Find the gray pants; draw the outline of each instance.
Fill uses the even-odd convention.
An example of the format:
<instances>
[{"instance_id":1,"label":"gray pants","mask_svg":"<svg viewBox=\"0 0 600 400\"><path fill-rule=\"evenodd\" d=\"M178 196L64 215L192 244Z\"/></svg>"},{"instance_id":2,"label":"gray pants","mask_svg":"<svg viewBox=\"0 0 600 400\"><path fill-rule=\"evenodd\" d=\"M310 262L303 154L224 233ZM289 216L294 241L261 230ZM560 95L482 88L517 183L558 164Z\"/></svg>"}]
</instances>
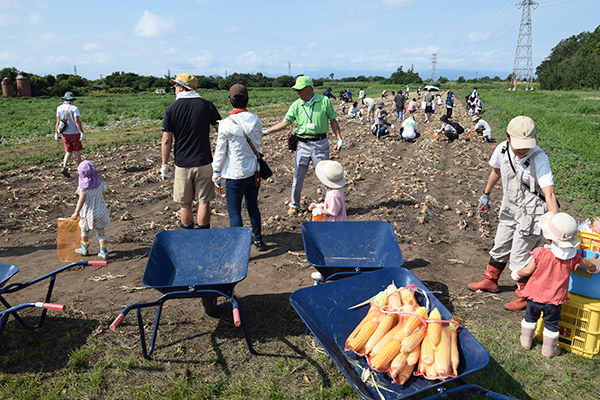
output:
<instances>
[{"instance_id":1,"label":"gray pants","mask_svg":"<svg viewBox=\"0 0 600 400\"><path fill-rule=\"evenodd\" d=\"M514 213L509 210L501 210L499 218L499 222L493 248L489 253L491 257L500 262L509 262L510 271L519 270L527 265L531 256L529 252L538 246L542 237L541 230L538 225L539 216L536 216L531 234L527 235L523 235L519 233L519 228L520 220L513 217Z\"/></svg>"},{"instance_id":2,"label":"gray pants","mask_svg":"<svg viewBox=\"0 0 600 400\"><path fill-rule=\"evenodd\" d=\"M291 201L290 206L296 208L300 208L300 200L304 179L311 161L315 167L320 161L329 160L329 142L327 138L321 140L305 142L298 141L298 146L295 155L294 164L295 168L292 187ZM321 184L324 196L327 191L327 187Z\"/></svg>"}]
</instances>

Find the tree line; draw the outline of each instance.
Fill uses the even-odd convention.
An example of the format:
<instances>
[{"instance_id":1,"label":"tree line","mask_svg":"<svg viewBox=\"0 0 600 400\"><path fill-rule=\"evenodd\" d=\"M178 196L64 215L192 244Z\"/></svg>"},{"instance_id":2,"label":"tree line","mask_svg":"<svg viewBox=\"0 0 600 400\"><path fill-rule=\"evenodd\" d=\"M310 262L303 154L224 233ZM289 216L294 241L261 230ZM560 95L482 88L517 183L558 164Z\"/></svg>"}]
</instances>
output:
<instances>
[{"instance_id":1,"label":"tree line","mask_svg":"<svg viewBox=\"0 0 600 400\"><path fill-rule=\"evenodd\" d=\"M63 96L66 91L71 91L77 96L92 95L100 93L128 94L152 91L163 88L167 92L172 91L170 81L175 76L167 76L159 77L139 75L131 72L117 71L100 79L94 80L89 80L80 76L71 74L64 74L40 76L35 74L28 74L30 82L32 97L44 97ZM242 83L249 87L292 87L295 82L295 77L287 75L276 77L268 77L259 72L255 74L241 73L234 73L225 77L213 76L195 75L198 79L198 87L202 89L227 90L235 83ZM336 82L374 82L397 85L416 84L423 84L424 80L411 68L406 72L401 65L388 79L382 76L366 76L346 77L335 80L332 72L328 77L313 79L313 83L317 87ZM14 85L19 71L14 67L7 67L0 70L0 78L9 78ZM458 83L473 82L502 81L499 77L492 78L484 77L477 80L467 80L462 76L458 78ZM434 84L442 84L448 82L448 78L440 77Z\"/></svg>"},{"instance_id":2,"label":"tree line","mask_svg":"<svg viewBox=\"0 0 600 400\"><path fill-rule=\"evenodd\" d=\"M560 41L558 45L552 49L551 54L537 67L536 71L541 89L548 90L562 90L591 88L597 90L600 86L600 25L592 32L584 32Z\"/></svg>"}]
</instances>

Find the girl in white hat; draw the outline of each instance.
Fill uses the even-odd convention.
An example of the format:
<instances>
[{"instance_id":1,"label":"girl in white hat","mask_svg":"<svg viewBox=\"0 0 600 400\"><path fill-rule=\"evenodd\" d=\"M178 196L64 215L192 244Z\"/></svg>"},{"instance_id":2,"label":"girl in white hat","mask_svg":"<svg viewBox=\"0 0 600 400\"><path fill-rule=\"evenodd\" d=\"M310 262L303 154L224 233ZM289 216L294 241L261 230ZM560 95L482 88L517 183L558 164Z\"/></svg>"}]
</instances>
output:
<instances>
[{"instance_id":1,"label":"girl in white hat","mask_svg":"<svg viewBox=\"0 0 600 400\"><path fill-rule=\"evenodd\" d=\"M315 169L317 176L323 185L328 188L324 204L316 204L312 203L309 208L313 212L313 216L321 215L324 221L347 221L344 192L342 188L346 184L342 165L338 161L324 160L318 163Z\"/></svg>"},{"instance_id":2,"label":"girl in white hat","mask_svg":"<svg viewBox=\"0 0 600 400\"><path fill-rule=\"evenodd\" d=\"M521 324L522 328L522 334L520 338L521 345L527 349L531 348L537 322L542 312L545 326L543 334L542 356L551 357L560 354L560 349L557 345L562 304L568 300L568 289L570 275L579 265L591 273L596 274L600 272L600 267L583 258L576 248L581 241L577 238L578 226L574 218L565 213L556 213L549 211L541 217L539 223L545 238L552 242L548 247L539 247L530 252L532 257L527 265L518 271L513 271L511 275L517 282L522 277L529 277L528 283L521 292L522 296L527 298L526 312Z\"/></svg>"}]
</instances>

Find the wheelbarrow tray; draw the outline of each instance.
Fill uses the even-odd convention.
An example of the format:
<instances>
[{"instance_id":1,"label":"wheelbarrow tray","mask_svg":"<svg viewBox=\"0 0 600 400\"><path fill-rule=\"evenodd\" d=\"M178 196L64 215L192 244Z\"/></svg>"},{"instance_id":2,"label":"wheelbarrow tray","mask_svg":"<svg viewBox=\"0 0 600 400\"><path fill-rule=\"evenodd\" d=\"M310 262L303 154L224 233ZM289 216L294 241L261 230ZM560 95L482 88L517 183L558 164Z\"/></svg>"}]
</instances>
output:
<instances>
[{"instance_id":1,"label":"wheelbarrow tray","mask_svg":"<svg viewBox=\"0 0 600 400\"><path fill-rule=\"evenodd\" d=\"M194 291L206 289L218 290L231 295L234 286L245 278L247 273L251 239L252 234L250 228L238 227L237 228L194 230L186 230L164 231L157 234L154 239L143 277L142 282L146 287L154 288L164 293L179 291Z\"/></svg>"},{"instance_id":2,"label":"wheelbarrow tray","mask_svg":"<svg viewBox=\"0 0 600 400\"><path fill-rule=\"evenodd\" d=\"M393 282L398 288L414 284L428 292L426 288L414 274L404 268L386 268L371 273L359 275L321 285L317 285L297 290L290 297L290 303L358 394L364 399L381 399L375 388L364 383L361 379L362 368L369 368L365 358L344 349L346 339L368 312L368 305L353 310L349 308L373 296ZM457 378L444 381L431 381L414 375L403 385L394 385L390 378L381 373L374 372L379 386L388 390L379 389L385 399L403 399L433 389L458 378L461 383L463 377L484 368L489 362L489 353L462 325L458 330L460 361ZM431 304L428 310L437 307L443 319L448 320L452 315L431 293L428 297ZM421 305L425 305L424 295L417 295L417 299Z\"/></svg>"},{"instance_id":3,"label":"wheelbarrow tray","mask_svg":"<svg viewBox=\"0 0 600 400\"><path fill-rule=\"evenodd\" d=\"M362 271L372 271L384 268L393 268L402 266L404 262L392 225L383 221L344 221L342 222L306 222L301 225L301 230L307 261L319 271L325 280L337 275L345 276L358 274Z\"/></svg>"}]
</instances>

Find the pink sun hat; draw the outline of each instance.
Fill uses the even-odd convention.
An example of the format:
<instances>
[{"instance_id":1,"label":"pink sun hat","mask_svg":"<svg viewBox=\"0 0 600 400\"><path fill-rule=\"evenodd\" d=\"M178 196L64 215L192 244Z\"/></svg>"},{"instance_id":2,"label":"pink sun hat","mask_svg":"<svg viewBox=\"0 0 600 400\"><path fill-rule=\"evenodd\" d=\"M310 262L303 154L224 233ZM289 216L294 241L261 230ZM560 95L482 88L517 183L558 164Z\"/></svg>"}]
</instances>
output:
<instances>
[{"instance_id":1,"label":"pink sun hat","mask_svg":"<svg viewBox=\"0 0 600 400\"><path fill-rule=\"evenodd\" d=\"M77 170L79 175L78 182L78 186L83 189L94 189L101 185L101 181L95 170L95 164L90 161L84 161L79 164Z\"/></svg>"}]
</instances>

